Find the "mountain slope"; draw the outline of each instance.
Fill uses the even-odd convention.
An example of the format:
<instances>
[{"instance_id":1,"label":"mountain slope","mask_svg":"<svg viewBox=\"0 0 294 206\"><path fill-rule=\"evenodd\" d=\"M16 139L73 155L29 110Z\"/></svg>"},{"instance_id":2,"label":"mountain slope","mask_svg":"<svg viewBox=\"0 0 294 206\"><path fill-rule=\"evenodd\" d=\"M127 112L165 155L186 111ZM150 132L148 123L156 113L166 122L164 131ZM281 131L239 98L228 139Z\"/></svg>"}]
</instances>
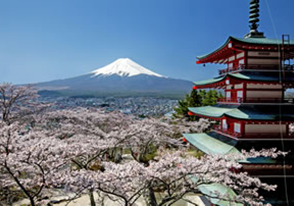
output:
<instances>
[{"instance_id":1,"label":"mountain slope","mask_svg":"<svg viewBox=\"0 0 294 206\"><path fill-rule=\"evenodd\" d=\"M131 95L140 96L157 96L164 95L162 96L171 95L182 96L189 92L193 84L190 81L169 78L149 70L143 67L129 59L119 59L114 62L102 68L95 70L88 74L72 78L41 83L36 85L39 90L54 90L64 94L77 95L89 94L97 96L115 95L116 96L133 96Z\"/></svg>"}]
</instances>

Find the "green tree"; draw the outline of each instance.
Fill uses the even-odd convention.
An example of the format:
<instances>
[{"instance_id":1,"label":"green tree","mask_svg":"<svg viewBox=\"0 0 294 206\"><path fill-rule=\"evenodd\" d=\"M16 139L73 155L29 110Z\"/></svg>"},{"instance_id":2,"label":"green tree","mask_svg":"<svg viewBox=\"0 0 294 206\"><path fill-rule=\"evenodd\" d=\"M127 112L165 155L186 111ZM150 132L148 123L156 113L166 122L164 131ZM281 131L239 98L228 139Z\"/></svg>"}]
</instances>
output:
<instances>
[{"instance_id":1,"label":"green tree","mask_svg":"<svg viewBox=\"0 0 294 206\"><path fill-rule=\"evenodd\" d=\"M207 93L206 90L201 90L200 89L199 94L201 97L202 102L201 100L201 106L205 106L203 104L203 100L204 102L207 97Z\"/></svg>"},{"instance_id":2,"label":"green tree","mask_svg":"<svg viewBox=\"0 0 294 206\"><path fill-rule=\"evenodd\" d=\"M215 105L217 102L218 97L219 99L219 95L217 91L215 90L210 90L205 94L205 98L204 96L202 103L202 106L206 106Z\"/></svg>"},{"instance_id":3,"label":"green tree","mask_svg":"<svg viewBox=\"0 0 294 206\"><path fill-rule=\"evenodd\" d=\"M188 94L187 93L184 99L178 101L178 106L174 108L174 109L176 113L172 115L177 118L184 117L189 117L188 112L190 110L188 110L190 98L190 95Z\"/></svg>"},{"instance_id":4,"label":"green tree","mask_svg":"<svg viewBox=\"0 0 294 206\"><path fill-rule=\"evenodd\" d=\"M202 106L202 94L201 96L199 92L198 94L198 91L193 89L190 94L191 95L187 94L186 95L184 99L179 101L178 103L178 107L174 108L174 109L176 112L176 114L174 114L174 117L185 117L189 119L190 120L195 120L195 117L192 117L188 115L189 109L188 111L188 107L197 107Z\"/></svg>"},{"instance_id":5,"label":"green tree","mask_svg":"<svg viewBox=\"0 0 294 206\"><path fill-rule=\"evenodd\" d=\"M195 116L189 116L188 113L189 112L188 108L191 107L208 106L216 104L219 97L222 97L222 94L216 90L210 90L207 92L204 90L195 90L193 89L190 94L186 94L185 98L179 101L178 103L178 107L174 108L175 112L174 117L178 118L185 117L189 119L191 121L195 120L198 118Z\"/></svg>"},{"instance_id":6,"label":"green tree","mask_svg":"<svg viewBox=\"0 0 294 206\"><path fill-rule=\"evenodd\" d=\"M197 90L195 90L193 89L190 94L189 102L188 103L188 107L198 107L202 105L202 99L203 99L201 95L199 94L198 94Z\"/></svg>"}]
</instances>

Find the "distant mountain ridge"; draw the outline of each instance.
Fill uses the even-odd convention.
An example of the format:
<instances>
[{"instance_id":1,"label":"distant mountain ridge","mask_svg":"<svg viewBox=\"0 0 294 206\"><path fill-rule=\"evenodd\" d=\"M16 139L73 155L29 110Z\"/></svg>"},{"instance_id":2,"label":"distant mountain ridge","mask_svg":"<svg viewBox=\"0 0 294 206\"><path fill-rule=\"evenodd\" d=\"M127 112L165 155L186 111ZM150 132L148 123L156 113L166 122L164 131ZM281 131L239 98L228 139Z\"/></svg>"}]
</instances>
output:
<instances>
[{"instance_id":1,"label":"distant mountain ridge","mask_svg":"<svg viewBox=\"0 0 294 206\"><path fill-rule=\"evenodd\" d=\"M108 65L84 75L66 79L50 81L50 82L39 83L35 85L40 91L44 90L51 91L64 95L82 95L105 96L111 95L112 96L179 96L177 97L183 96L191 90L193 83L189 81L177 79L169 78L149 70L127 58L119 59Z\"/></svg>"}]
</instances>

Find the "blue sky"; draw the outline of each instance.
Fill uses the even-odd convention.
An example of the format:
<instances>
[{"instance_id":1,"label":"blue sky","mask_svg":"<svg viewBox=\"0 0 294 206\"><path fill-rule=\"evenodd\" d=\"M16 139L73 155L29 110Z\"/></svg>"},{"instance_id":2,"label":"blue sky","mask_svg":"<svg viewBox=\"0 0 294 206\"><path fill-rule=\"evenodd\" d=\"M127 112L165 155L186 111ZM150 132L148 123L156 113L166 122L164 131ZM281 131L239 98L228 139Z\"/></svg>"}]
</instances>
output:
<instances>
[{"instance_id":1,"label":"blue sky","mask_svg":"<svg viewBox=\"0 0 294 206\"><path fill-rule=\"evenodd\" d=\"M196 80L210 78L217 74L217 69L224 68L224 65L209 65L203 66L195 64L196 56L210 52L223 44L229 36L242 37L249 31L248 23L249 7L249 0L133 0L0 0L0 82L25 83L31 83L71 77L84 74L110 63L118 58L130 58L145 67L166 76L190 80ZM283 33L289 34L294 38L293 16L294 0L273 1L269 0L261 0L261 20L259 30L265 33L268 38L280 38ZM267 6L269 4L270 14Z\"/></svg>"}]
</instances>

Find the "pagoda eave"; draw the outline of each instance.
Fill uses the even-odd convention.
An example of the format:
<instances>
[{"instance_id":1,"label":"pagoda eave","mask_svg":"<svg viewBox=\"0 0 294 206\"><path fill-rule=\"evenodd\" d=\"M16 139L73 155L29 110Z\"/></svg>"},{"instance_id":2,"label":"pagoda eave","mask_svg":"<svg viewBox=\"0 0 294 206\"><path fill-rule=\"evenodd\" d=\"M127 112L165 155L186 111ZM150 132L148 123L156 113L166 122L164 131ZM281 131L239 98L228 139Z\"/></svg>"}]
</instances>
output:
<instances>
[{"instance_id":1,"label":"pagoda eave","mask_svg":"<svg viewBox=\"0 0 294 206\"><path fill-rule=\"evenodd\" d=\"M255 125L261 124L274 125L285 124L289 124L293 123L294 119L294 118L287 120L288 119L284 119L278 120L280 119L273 120L269 118L270 119L261 119L263 118L257 119L246 119L240 118L233 116L227 115L229 114L224 114L218 117L214 116L200 114L189 111L189 113L188 111L189 116L196 116L200 118L204 118L216 121L220 121L225 118L230 119L232 119L241 123L250 124L257 124Z\"/></svg>"},{"instance_id":2,"label":"pagoda eave","mask_svg":"<svg viewBox=\"0 0 294 206\"><path fill-rule=\"evenodd\" d=\"M198 61L196 61L197 64L212 63L220 64L228 62L228 57L233 55L237 55L245 51L277 51L279 52L283 50L285 51L285 59L294 59L294 42L290 41L288 45L283 45L282 41L277 39L257 38L250 38L240 39L242 38L229 37L225 43L220 47L214 51L208 54L200 56L197 56Z\"/></svg>"},{"instance_id":3,"label":"pagoda eave","mask_svg":"<svg viewBox=\"0 0 294 206\"><path fill-rule=\"evenodd\" d=\"M226 63L227 61L227 56L230 56L234 54L235 52L235 50L231 48L230 38L228 38L224 45L223 45L219 48L213 52L209 54L201 56L197 56L198 61L196 61L197 64L210 63Z\"/></svg>"},{"instance_id":4,"label":"pagoda eave","mask_svg":"<svg viewBox=\"0 0 294 206\"><path fill-rule=\"evenodd\" d=\"M194 83L198 89L205 89L210 88L221 89L228 85L241 84L241 83L250 84L270 85L281 84L285 88L294 88L294 73L292 72L285 74L285 78L282 71L280 72L264 72L261 74L263 75L259 74L258 75L253 72L243 71L235 73L229 73L224 76L217 77L213 79L211 79L195 82Z\"/></svg>"},{"instance_id":5,"label":"pagoda eave","mask_svg":"<svg viewBox=\"0 0 294 206\"><path fill-rule=\"evenodd\" d=\"M198 133L196 134L183 134L183 135L187 141L200 150L206 154L213 155L222 155L237 154L241 154L240 151L233 146L216 139L209 134L203 133Z\"/></svg>"},{"instance_id":6,"label":"pagoda eave","mask_svg":"<svg viewBox=\"0 0 294 206\"><path fill-rule=\"evenodd\" d=\"M194 113L190 111L188 113L189 116L196 116L200 118L210 119L211 120L219 121L224 117L220 116L222 117L216 117L205 115Z\"/></svg>"},{"instance_id":7,"label":"pagoda eave","mask_svg":"<svg viewBox=\"0 0 294 206\"><path fill-rule=\"evenodd\" d=\"M225 81L221 81L221 82L214 83L210 83L202 85L200 85L196 83L194 83L197 87L197 89L223 89L227 86L226 85ZM239 84L244 83L251 84L268 85L274 85L278 83L278 81L265 82L261 81L253 81L255 80L248 81L250 80L244 81L244 80L242 81L235 81L235 84ZM285 89L289 89L294 88L294 83L290 81L291 82L282 82L282 84Z\"/></svg>"},{"instance_id":8,"label":"pagoda eave","mask_svg":"<svg viewBox=\"0 0 294 206\"><path fill-rule=\"evenodd\" d=\"M237 120L249 121L264 122L268 121L279 122L281 121L286 122L294 122L294 105L253 105L255 106L249 105L214 105L216 106L193 107L189 107L189 115L193 115L205 118L216 120L220 120L224 118L231 118Z\"/></svg>"}]
</instances>

